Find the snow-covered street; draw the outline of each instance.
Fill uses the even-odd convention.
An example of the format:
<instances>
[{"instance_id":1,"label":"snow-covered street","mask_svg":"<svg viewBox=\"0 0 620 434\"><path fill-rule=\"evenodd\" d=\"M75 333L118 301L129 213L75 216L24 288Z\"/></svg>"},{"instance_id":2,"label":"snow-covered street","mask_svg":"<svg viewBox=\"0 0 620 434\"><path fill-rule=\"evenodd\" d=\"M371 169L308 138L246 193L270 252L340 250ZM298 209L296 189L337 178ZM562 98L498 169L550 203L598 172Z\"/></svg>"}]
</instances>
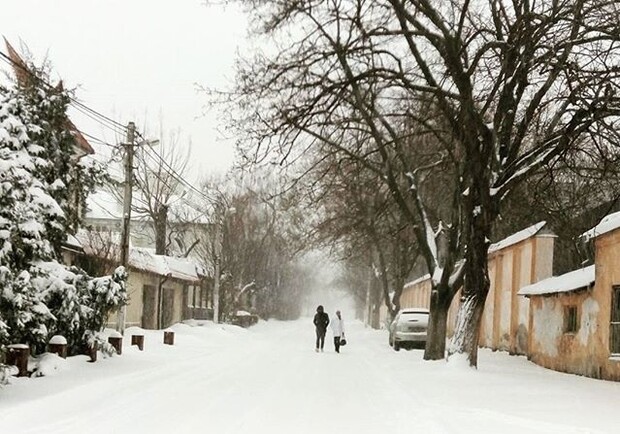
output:
<instances>
[{"instance_id":1,"label":"snow-covered street","mask_svg":"<svg viewBox=\"0 0 620 434\"><path fill-rule=\"evenodd\" d=\"M412 433L578 433L617 432L616 411L620 402L620 384L600 381L549 371L533 365L524 358L481 350L478 371L437 362L422 362L420 350L395 352L388 347L386 332L366 329L359 323L349 324L348 343L341 354L335 354L329 338L324 353L314 353L314 333L310 318L294 322L263 321L249 330L209 323L202 326L175 325L175 347L163 346L160 332L147 331L144 353L125 345L123 355L91 364L81 357L70 358L64 370L52 376L34 379L16 379L0 392L0 428L3 433L181 433L206 432L231 433L253 432L258 433Z\"/></svg>"}]
</instances>

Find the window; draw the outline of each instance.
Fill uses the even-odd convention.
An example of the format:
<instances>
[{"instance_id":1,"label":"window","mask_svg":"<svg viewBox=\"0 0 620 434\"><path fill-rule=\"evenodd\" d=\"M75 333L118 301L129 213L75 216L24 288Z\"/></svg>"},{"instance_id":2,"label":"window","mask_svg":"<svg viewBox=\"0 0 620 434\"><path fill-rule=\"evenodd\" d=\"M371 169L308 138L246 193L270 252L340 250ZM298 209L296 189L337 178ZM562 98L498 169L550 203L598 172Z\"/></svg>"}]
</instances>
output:
<instances>
[{"instance_id":1,"label":"window","mask_svg":"<svg viewBox=\"0 0 620 434\"><path fill-rule=\"evenodd\" d=\"M195 287L193 286L188 286L187 291L187 306L190 307L194 307L195 305Z\"/></svg>"},{"instance_id":2,"label":"window","mask_svg":"<svg viewBox=\"0 0 620 434\"><path fill-rule=\"evenodd\" d=\"M207 308L208 306L208 296L207 291L206 289L202 289L201 292L201 307L203 308Z\"/></svg>"},{"instance_id":3,"label":"window","mask_svg":"<svg viewBox=\"0 0 620 434\"><path fill-rule=\"evenodd\" d=\"M565 306L564 325L564 333L576 333L577 331L578 322L577 308L576 306Z\"/></svg>"},{"instance_id":4,"label":"window","mask_svg":"<svg viewBox=\"0 0 620 434\"><path fill-rule=\"evenodd\" d=\"M613 286L612 289L611 311L610 332L610 350L611 354L616 355L620 355L620 286Z\"/></svg>"}]
</instances>

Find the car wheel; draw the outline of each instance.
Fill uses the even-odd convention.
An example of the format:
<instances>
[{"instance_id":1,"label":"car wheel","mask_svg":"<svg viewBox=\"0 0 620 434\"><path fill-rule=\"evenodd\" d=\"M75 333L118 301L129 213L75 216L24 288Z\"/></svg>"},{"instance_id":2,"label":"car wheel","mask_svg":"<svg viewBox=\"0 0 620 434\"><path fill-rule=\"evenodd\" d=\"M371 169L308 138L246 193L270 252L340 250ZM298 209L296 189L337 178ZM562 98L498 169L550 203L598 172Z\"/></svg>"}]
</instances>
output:
<instances>
[{"instance_id":1,"label":"car wheel","mask_svg":"<svg viewBox=\"0 0 620 434\"><path fill-rule=\"evenodd\" d=\"M395 351L399 351L400 349L400 344L398 342L394 341L393 344L393 348Z\"/></svg>"}]
</instances>

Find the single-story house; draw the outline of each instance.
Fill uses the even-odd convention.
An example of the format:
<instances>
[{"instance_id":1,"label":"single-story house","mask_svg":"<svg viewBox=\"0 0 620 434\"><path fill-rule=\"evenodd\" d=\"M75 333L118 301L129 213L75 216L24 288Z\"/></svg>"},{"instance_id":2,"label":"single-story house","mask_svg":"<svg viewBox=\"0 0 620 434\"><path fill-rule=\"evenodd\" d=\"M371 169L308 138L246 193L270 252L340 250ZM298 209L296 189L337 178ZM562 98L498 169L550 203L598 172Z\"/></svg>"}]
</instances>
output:
<instances>
[{"instance_id":1,"label":"single-story house","mask_svg":"<svg viewBox=\"0 0 620 434\"><path fill-rule=\"evenodd\" d=\"M153 249L130 247L128 262L128 289L129 301L126 311L126 326L139 326L146 329L160 329L182 320L192 318L207 319L208 306L207 271L193 260L155 254ZM75 236L69 236L63 248L64 261L69 265L75 264L80 265L80 259L94 259L115 266L119 260L119 250L117 240L110 238L110 234L100 234L93 236L90 232L82 230ZM117 318L115 314L109 320L110 327L115 325Z\"/></svg>"}]
</instances>

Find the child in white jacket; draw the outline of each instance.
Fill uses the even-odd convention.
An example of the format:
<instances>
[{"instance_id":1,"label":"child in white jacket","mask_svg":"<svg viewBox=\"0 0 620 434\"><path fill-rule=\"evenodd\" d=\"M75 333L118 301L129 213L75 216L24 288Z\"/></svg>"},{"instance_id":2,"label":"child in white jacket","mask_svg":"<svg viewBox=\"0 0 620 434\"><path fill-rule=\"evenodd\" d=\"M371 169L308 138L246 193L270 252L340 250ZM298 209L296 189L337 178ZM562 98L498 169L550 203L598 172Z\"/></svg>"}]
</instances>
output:
<instances>
[{"instance_id":1,"label":"child in white jacket","mask_svg":"<svg viewBox=\"0 0 620 434\"><path fill-rule=\"evenodd\" d=\"M330 326L333 330L335 350L338 354L340 351L340 342L341 338L344 339L344 323L341 316L341 312L338 310L336 313L336 317L330 322Z\"/></svg>"}]
</instances>

